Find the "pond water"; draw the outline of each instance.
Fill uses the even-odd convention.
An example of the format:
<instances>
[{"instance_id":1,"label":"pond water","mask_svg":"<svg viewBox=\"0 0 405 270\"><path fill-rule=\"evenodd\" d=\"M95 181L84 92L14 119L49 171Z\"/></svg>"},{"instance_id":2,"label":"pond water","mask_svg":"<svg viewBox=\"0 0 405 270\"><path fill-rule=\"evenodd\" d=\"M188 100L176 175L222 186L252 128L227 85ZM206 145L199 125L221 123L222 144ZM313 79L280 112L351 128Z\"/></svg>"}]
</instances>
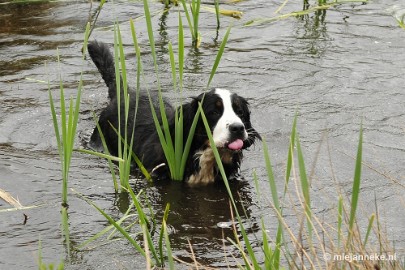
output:
<instances>
[{"instance_id":1,"label":"pond water","mask_svg":"<svg viewBox=\"0 0 405 270\"><path fill-rule=\"evenodd\" d=\"M405 6L399 6L395 0L376 0L367 4L346 4L326 11L244 28L244 23L254 19L272 16L282 2L259 0L220 5L226 9L237 9L245 13L240 21L222 16L220 31L216 32L215 15L204 10L200 17L202 43L198 50L192 49L187 28L185 75L185 88L188 96L197 95L204 89L217 51L227 26L234 23L225 52L212 85L227 88L247 98L251 106L253 124L268 143L279 191L283 188L289 138L294 116L298 111L298 129L308 171L312 176L311 198L315 213L326 220L336 217L337 193L350 194L361 121L364 129L363 166L359 212L359 224L366 224L368 218L375 210L376 200L386 236L396 248L398 256L405 256L405 30L400 28L394 18L404 13ZM25 206L36 205L40 207L24 211L0 212L0 269L36 269L40 239L44 261L57 263L67 257L60 230L61 175L48 98L48 79L57 99L60 75L68 96L75 95L82 70L84 87L76 147L84 147L93 128L92 111L98 112L107 103L107 90L91 60L81 61L81 49L85 26L89 16L95 12L97 4L84 1L17 3L0 1L0 188L9 192ZM223 186L189 189L177 184L147 185L144 180L133 178L134 190L145 189L159 221L167 201L172 205L169 223L172 246L176 256L190 263L189 240L193 247L196 258L201 264L218 268L236 264L231 255L238 257L236 249L223 238L232 237L232 230L227 226L231 220L227 194ZM272 236L278 222L268 205L270 196L261 143L246 153L242 169L244 179L232 186L232 192L238 196L238 206L246 208L244 222L254 243L259 244L254 235L263 217ZM90 199L114 218L119 219L128 204L128 198L115 195L107 163L99 158L77 153L73 156L69 186ZM134 55L128 19L134 17L143 54L145 83L153 84L155 80L141 2L105 3L91 38L113 44L113 23L118 17L128 58L128 67L135 79ZM66 269L145 269L145 261L127 241L110 241L105 245L94 243L84 250L73 252L66 264ZM176 7L163 16L161 3L151 4L163 88L172 98L167 43L171 39L176 47L178 17ZM96 210L71 191L69 199L69 222L73 245L80 244L109 224ZM296 214L285 215L293 231L299 229ZM296 11L302 8L301 3L290 1L282 12ZM252 171L257 173L261 197L256 194ZM0 200L0 210L9 206ZM29 217L25 225L23 212ZM57 60L58 52L61 58L60 65Z\"/></svg>"}]
</instances>

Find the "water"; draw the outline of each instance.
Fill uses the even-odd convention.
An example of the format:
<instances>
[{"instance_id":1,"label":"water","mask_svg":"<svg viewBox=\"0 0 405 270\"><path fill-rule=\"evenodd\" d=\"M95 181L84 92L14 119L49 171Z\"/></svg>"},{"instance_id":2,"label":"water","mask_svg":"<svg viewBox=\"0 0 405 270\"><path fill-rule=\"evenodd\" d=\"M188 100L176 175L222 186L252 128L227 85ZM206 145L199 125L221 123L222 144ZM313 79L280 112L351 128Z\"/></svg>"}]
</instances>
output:
<instances>
[{"instance_id":1,"label":"water","mask_svg":"<svg viewBox=\"0 0 405 270\"><path fill-rule=\"evenodd\" d=\"M370 214L375 212L374 203L375 197L388 240L394 241L398 256L405 254L405 201L405 112L404 108L405 32L395 22L404 8L392 1L374 1L366 5L343 5L326 12L243 28L243 22L271 15L279 7L269 1L242 2L222 7L245 12L241 21L222 17L222 26L217 37L214 13L202 12L201 19L202 44L198 51L192 50L190 40L186 39L185 87L189 96L197 95L205 87L216 52L228 25L234 22L227 48L212 85L227 88L247 98L251 105L253 125L268 142L276 177L281 191L286 161L289 137L294 114L298 112L298 128L308 171L312 173L312 204L318 216L336 218L337 187L345 194L351 189L360 123L364 123L363 170L359 210L360 224L365 224ZM60 231L61 174L50 114L46 80L50 80L57 100L60 73L68 96L75 95L81 70L85 82L76 146L84 146L93 128L92 111L98 112L107 103L107 91L96 69L89 60L82 62L80 51L87 17L95 12L95 3L91 10L88 2L33 3L19 4L0 2L0 187L8 191L24 205L40 205L30 210L0 213L0 269L28 269L37 267L38 240L42 241L43 261L56 263L67 258ZM160 219L166 202L171 202L171 213L168 223L174 252L181 259L190 262L188 239L193 245L196 259L204 265L219 267L227 265L224 258L226 253L231 265L236 265L228 254L238 255L236 249L222 238L232 237L232 222L225 188L218 186L196 189L186 188L177 183L152 186L133 178L134 189L145 188L155 212ZM242 169L245 180L233 186L234 195L240 194L238 207L246 207L245 225L253 242L262 215L271 233L277 226L276 219L266 203L270 196L260 144L246 153ZM125 197L116 197L106 161L90 156L75 153L70 176L70 187L91 199L115 219L120 218L128 203ZM128 19L135 17L139 41L142 45L146 84L152 85L155 80L147 43L148 37L142 15L143 9L140 3L119 2L114 5L106 3L91 38L111 44L113 40L112 23L118 14L131 73L135 77L135 63ZM82 251L74 251L67 265L68 269L144 268L145 262L125 240L102 245L98 242ZM178 13L174 8L166 16L161 13L163 6L157 3L152 5L155 33L163 88L169 90L171 85L167 43L171 39L176 47ZM69 197L69 220L73 243L78 245L109 224L97 211L72 192ZM253 184L252 170L257 172L262 197L258 197ZM286 218L293 230L298 230L297 216L288 214ZM302 5L290 3L284 12L298 10ZM25 226L23 212L30 217ZM57 47L61 58L60 66L57 61ZM0 201L1 210L9 206Z\"/></svg>"}]
</instances>

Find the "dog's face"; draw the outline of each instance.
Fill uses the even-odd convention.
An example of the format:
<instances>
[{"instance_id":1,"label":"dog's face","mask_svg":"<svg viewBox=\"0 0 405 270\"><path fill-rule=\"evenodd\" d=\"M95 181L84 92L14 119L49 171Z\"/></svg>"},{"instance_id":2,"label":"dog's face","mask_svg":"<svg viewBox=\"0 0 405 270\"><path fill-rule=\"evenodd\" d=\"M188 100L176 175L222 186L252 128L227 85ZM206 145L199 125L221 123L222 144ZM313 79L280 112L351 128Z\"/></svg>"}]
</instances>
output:
<instances>
[{"instance_id":1,"label":"dog's face","mask_svg":"<svg viewBox=\"0 0 405 270\"><path fill-rule=\"evenodd\" d=\"M250 112L248 107L248 103L244 98L232 93L227 90L218 88L197 97L190 103L186 104L185 117L189 118L187 122L191 122L197 110L199 102L202 102L202 107L213 136L213 140L219 151L225 173L229 179L237 177L243 155L241 150L248 148L254 143L256 138L261 139L260 135L252 127L250 120ZM205 185L214 182L219 174L216 168L216 161L213 150L209 146L209 142L205 127L200 120L194 135L193 145L197 147L192 154L192 159L194 171L190 175L187 180L189 185Z\"/></svg>"},{"instance_id":2,"label":"dog's face","mask_svg":"<svg viewBox=\"0 0 405 270\"><path fill-rule=\"evenodd\" d=\"M250 113L247 102L244 98L232 93L227 90L217 88L205 94L203 102L203 109L208 121L216 147L228 149L237 151L251 146L254 142L255 138L260 138L259 134L252 127L250 121Z\"/></svg>"}]
</instances>

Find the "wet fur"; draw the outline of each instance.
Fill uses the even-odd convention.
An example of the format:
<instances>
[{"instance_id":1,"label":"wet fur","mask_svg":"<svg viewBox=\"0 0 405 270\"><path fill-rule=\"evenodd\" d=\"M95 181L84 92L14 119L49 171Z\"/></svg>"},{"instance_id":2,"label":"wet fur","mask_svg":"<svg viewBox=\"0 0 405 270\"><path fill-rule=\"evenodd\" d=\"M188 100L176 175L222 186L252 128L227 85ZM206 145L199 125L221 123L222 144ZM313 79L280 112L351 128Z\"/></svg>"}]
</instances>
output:
<instances>
[{"instance_id":1,"label":"wet fur","mask_svg":"<svg viewBox=\"0 0 405 270\"><path fill-rule=\"evenodd\" d=\"M155 177L166 178L170 176L167 166L162 166L166 161L156 130L152 115L148 96L144 94L139 94L137 116L135 121L135 111L136 97L135 92L129 89L130 97L128 123L128 138L132 137L132 130L134 129L134 137L133 150L142 162L144 166L149 172L153 171ZM108 48L104 43L90 42L88 46L88 52L99 71L108 88L108 93L110 101L107 107L101 112L98 123L103 134L109 151L113 155L118 155L118 137L112 126L118 129L118 109L121 114L121 127L124 127L124 99L121 92L121 104L117 104L117 96L115 76L114 59ZM218 171L212 149L209 146L209 141L202 120L199 118L186 164L185 179L191 185L204 185L214 182L218 175ZM203 101L202 106L212 132L221 116L219 112L218 103L219 97L214 89L204 94L192 98L191 101L183 104L183 142L187 140L193 119L198 109L198 103ZM250 114L247 101L236 94L232 94L232 102L237 110L237 114L245 127L248 137L244 142L243 149L250 147L254 142L256 138L260 138L259 134L253 128L250 121ZM241 161L243 156L242 149L234 151L226 148L219 148L226 174L228 178L234 177L238 174ZM164 99L165 108L171 134L174 139L175 109L168 101ZM91 148L99 151L103 150L100 134L96 126L93 132L89 144ZM155 111L159 113L159 104L157 94L151 93ZM124 137L124 128L121 128L121 136Z\"/></svg>"}]
</instances>

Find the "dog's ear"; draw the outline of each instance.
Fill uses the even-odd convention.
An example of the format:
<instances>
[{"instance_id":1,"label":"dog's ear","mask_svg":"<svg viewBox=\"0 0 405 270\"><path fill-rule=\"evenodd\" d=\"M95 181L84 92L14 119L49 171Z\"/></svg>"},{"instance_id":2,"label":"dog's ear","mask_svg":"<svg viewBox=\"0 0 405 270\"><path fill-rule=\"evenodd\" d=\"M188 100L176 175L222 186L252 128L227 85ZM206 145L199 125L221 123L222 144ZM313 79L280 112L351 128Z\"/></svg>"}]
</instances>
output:
<instances>
[{"instance_id":1,"label":"dog's ear","mask_svg":"<svg viewBox=\"0 0 405 270\"><path fill-rule=\"evenodd\" d=\"M243 149L246 149L253 145L255 143L256 139L261 140L262 140L262 138L258 132L252 127L247 127L248 137L248 139L244 141Z\"/></svg>"},{"instance_id":2,"label":"dog's ear","mask_svg":"<svg viewBox=\"0 0 405 270\"><path fill-rule=\"evenodd\" d=\"M250 113L249 104L247 100L243 99L244 103L244 107L245 121L244 120L245 127L248 133L248 138L244 143L243 149L244 148L245 149L249 147L254 144L256 139L261 140L262 140L262 137L260 135L252 126L250 118Z\"/></svg>"},{"instance_id":3,"label":"dog's ear","mask_svg":"<svg viewBox=\"0 0 405 270\"><path fill-rule=\"evenodd\" d=\"M202 102L204 98L204 97L206 94L207 93L202 93L196 97L193 97L193 101L195 101L198 107L198 102Z\"/></svg>"}]
</instances>

